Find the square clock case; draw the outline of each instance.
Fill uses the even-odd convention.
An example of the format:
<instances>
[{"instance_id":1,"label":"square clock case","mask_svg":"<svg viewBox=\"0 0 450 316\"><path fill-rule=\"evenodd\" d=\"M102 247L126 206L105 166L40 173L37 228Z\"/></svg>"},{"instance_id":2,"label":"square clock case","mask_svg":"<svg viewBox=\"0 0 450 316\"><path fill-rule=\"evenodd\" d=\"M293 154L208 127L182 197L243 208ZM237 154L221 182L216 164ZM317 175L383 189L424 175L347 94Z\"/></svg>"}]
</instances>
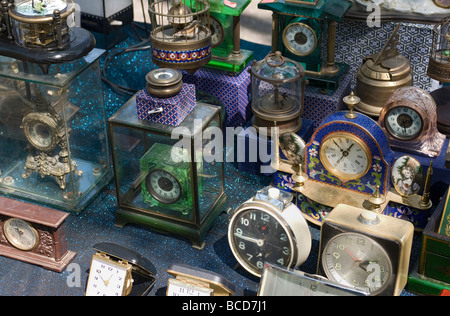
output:
<instances>
[{"instance_id":1,"label":"square clock case","mask_svg":"<svg viewBox=\"0 0 450 316\"><path fill-rule=\"evenodd\" d=\"M118 111L109 120L109 125L118 202L118 210L116 214L116 226L122 227L128 224L140 224L159 232L175 234L190 240L194 247L202 248L205 236L222 210L222 206L226 199L224 187L224 160L208 162L202 155L210 148L208 139L202 137L209 127L221 128L220 108L198 102L191 112L177 127L165 124L139 119L137 113L136 96L134 96ZM187 146L177 146L180 141Z\"/></svg>"}]
</instances>

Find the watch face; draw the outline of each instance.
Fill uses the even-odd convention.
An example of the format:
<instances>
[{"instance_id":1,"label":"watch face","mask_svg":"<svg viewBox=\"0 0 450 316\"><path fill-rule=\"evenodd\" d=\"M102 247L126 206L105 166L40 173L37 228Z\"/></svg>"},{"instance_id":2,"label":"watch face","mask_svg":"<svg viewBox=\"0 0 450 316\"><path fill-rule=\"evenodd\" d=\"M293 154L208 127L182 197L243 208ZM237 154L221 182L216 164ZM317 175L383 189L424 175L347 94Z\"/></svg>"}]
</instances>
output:
<instances>
[{"instance_id":1,"label":"watch face","mask_svg":"<svg viewBox=\"0 0 450 316\"><path fill-rule=\"evenodd\" d=\"M298 56L305 56L309 55L314 52L317 46L318 42L317 36L315 31L309 26L303 23L294 23L287 26L283 32L283 42L285 47L292 53Z\"/></svg>"},{"instance_id":2,"label":"watch face","mask_svg":"<svg viewBox=\"0 0 450 316\"><path fill-rule=\"evenodd\" d=\"M54 149L58 145L59 141L57 134L57 131L60 125L58 121L50 114L46 112L32 112L23 118L22 125L26 136L31 145L37 149L48 152Z\"/></svg>"},{"instance_id":3,"label":"watch face","mask_svg":"<svg viewBox=\"0 0 450 316\"><path fill-rule=\"evenodd\" d=\"M320 147L320 159L327 170L339 178L345 180L351 180L359 178L366 174L371 164L371 158L369 149L359 138L349 133L343 132L339 133L335 133L325 138Z\"/></svg>"},{"instance_id":4,"label":"watch face","mask_svg":"<svg viewBox=\"0 0 450 316\"><path fill-rule=\"evenodd\" d=\"M293 247L292 238L286 225L282 219L268 211L262 209L252 208L245 208L233 215L230 221L228 233L228 237L231 248L238 262L249 272L260 277L264 266L264 262L271 262L282 266L289 267L293 261Z\"/></svg>"},{"instance_id":5,"label":"watch face","mask_svg":"<svg viewBox=\"0 0 450 316\"><path fill-rule=\"evenodd\" d=\"M119 296L126 295L131 285L131 280L128 276L131 267L127 264L120 264L111 260L94 255L91 264L86 292L86 296Z\"/></svg>"},{"instance_id":6,"label":"watch face","mask_svg":"<svg viewBox=\"0 0 450 316\"><path fill-rule=\"evenodd\" d=\"M381 291L389 284L392 274L392 264L386 251L376 241L369 237L358 233L343 233L331 238L326 245L322 254L322 263L326 276L331 280L347 286L354 287L360 290L368 290L373 296Z\"/></svg>"},{"instance_id":7,"label":"watch face","mask_svg":"<svg viewBox=\"0 0 450 316\"><path fill-rule=\"evenodd\" d=\"M158 201L164 204L171 204L176 203L180 199L182 194L182 190L181 185L174 175L164 170L160 169L156 169L151 171L146 177L146 187L149 193Z\"/></svg>"},{"instance_id":8,"label":"watch face","mask_svg":"<svg viewBox=\"0 0 450 316\"><path fill-rule=\"evenodd\" d=\"M21 250L27 251L31 250L37 246L39 239L38 232L27 222L23 220L15 218L12 218L7 220L4 224L3 229L4 234L9 243L15 247Z\"/></svg>"},{"instance_id":9,"label":"watch face","mask_svg":"<svg viewBox=\"0 0 450 316\"><path fill-rule=\"evenodd\" d=\"M215 17L211 16L210 17L210 24L211 34L212 48L218 47L223 41L225 36L224 30L222 25Z\"/></svg>"},{"instance_id":10,"label":"watch face","mask_svg":"<svg viewBox=\"0 0 450 316\"><path fill-rule=\"evenodd\" d=\"M412 140L416 138L421 134L423 126L423 122L422 118L417 111L409 107L403 106L393 107L387 114L386 112L384 123L386 127L387 132L394 137L400 140Z\"/></svg>"}]
</instances>

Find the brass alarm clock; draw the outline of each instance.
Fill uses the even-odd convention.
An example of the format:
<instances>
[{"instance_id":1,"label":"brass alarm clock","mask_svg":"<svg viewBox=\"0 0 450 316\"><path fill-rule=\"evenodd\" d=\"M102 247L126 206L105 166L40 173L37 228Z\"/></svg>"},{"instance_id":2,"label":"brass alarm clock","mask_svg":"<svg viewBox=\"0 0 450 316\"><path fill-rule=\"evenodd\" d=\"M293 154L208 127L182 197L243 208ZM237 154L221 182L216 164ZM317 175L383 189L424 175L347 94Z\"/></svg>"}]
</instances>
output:
<instances>
[{"instance_id":1,"label":"brass alarm clock","mask_svg":"<svg viewBox=\"0 0 450 316\"><path fill-rule=\"evenodd\" d=\"M409 263L414 232L414 227L410 222L339 203L324 221L321 230L318 264L318 274L325 276L329 279L343 285L353 287L362 291L367 291L372 295L399 295L407 283Z\"/></svg>"}]
</instances>

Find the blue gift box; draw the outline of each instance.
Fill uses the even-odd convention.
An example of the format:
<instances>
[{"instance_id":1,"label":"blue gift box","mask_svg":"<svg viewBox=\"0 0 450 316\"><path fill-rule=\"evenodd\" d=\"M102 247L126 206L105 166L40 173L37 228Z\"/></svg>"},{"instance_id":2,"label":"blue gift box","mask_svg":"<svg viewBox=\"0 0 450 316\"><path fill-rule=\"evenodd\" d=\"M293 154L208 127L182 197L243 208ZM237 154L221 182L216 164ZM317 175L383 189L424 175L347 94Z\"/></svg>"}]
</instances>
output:
<instances>
[{"instance_id":1,"label":"blue gift box","mask_svg":"<svg viewBox=\"0 0 450 316\"><path fill-rule=\"evenodd\" d=\"M184 83L180 92L175 96L168 98L158 98L153 96L145 89L139 91L136 96L136 102L138 118L141 119L177 127L189 114L194 109L196 102L195 85Z\"/></svg>"},{"instance_id":2,"label":"blue gift box","mask_svg":"<svg viewBox=\"0 0 450 316\"><path fill-rule=\"evenodd\" d=\"M231 75L228 72L220 70L207 68L203 68L192 74L182 71L183 75L183 82L194 84L198 90L211 94L220 100L223 104L227 115L226 120L226 126L233 127L243 126L250 118L252 114L251 108L249 102L249 95L248 91L251 80L249 69L250 69L250 64L240 73L236 75Z\"/></svg>"}]
</instances>

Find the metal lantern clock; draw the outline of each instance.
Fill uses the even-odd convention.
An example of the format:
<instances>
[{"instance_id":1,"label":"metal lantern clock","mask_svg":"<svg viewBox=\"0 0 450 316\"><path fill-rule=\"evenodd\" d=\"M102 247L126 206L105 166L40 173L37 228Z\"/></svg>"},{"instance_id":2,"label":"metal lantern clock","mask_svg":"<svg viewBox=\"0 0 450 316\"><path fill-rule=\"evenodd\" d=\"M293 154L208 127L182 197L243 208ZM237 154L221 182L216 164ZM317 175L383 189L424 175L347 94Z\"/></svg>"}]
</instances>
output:
<instances>
[{"instance_id":1,"label":"metal lantern clock","mask_svg":"<svg viewBox=\"0 0 450 316\"><path fill-rule=\"evenodd\" d=\"M208 0L176 0L172 1L164 0L149 0L149 14L152 27L150 38L153 63L161 67L183 69L194 73L198 69L208 63L211 59L211 34L209 18L209 10L210 6Z\"/></svg>"}]
</instances>

